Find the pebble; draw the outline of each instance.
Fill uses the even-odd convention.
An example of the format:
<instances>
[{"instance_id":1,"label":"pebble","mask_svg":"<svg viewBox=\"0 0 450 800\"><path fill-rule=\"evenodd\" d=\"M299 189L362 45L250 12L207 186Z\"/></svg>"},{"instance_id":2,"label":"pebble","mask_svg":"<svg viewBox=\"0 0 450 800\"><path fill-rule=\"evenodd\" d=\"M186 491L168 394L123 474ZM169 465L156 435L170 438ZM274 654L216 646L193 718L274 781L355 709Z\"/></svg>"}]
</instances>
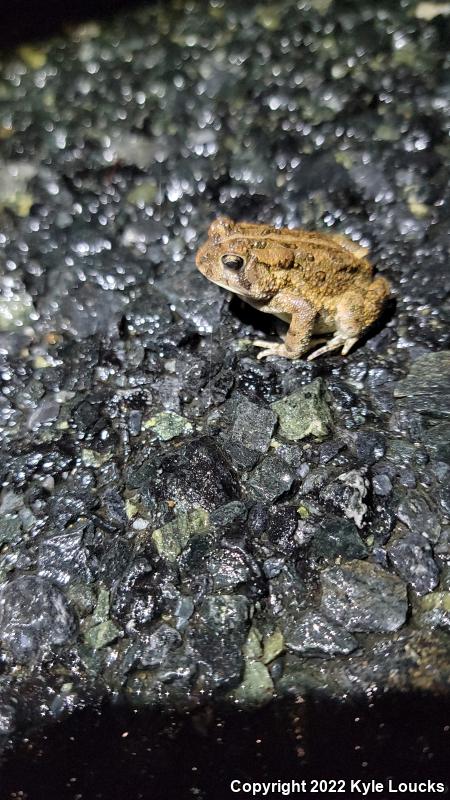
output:
<instances>
[{"instance_id":1,"label":"pebble","mask_svg":"<svg viewBox=\"0 0 450 800\"><path fill-rule=\"evenodd\" d=\"M74 636L76 629L76 622L63 593L55 586L43 578L31 575L24 575L14 578L0 587L0 638L6 651L14 661L24 664L37 660L49 654L54 645L61 645Z\"/></svg>"},{"instance_id":2,"label":"pebble","mask_svg":"<svg viewBox=\"0 0 450 800\"><path fill-rule=\"evenodd\" d=\"M329 618L351 632L390 632L398 630L405 622L408 608L407 594L405 583L397 577L388 573L383 569L373 564L362 561L353 561L349 564L326 568L321 574L322 597L321 606L323 613Z\"/></svg>"}]
</instances>

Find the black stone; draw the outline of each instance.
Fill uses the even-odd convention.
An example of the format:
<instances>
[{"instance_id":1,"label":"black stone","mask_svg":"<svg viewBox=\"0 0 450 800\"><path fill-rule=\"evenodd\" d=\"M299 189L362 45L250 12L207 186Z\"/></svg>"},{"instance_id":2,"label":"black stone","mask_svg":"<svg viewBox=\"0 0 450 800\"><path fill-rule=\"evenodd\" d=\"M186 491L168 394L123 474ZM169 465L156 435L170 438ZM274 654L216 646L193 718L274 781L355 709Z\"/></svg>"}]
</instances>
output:
<instances>
[{"instance_id":1,"label":"black stone","mask_svg":"<svg viewBox=\"0 0 450 800\"><path fill-rule=\"evenodd\" d=\"M6 651L16 662L24 664L34 661L50 653L54 646L63 644L74 636L76 629L76 622L63 593L55 586L43 578L25 575L13 579L0 587L0 638Z\"/></svg>"},{"instance_id":2,"label":"black stone","mask_svg":"<svg viewBox=\"0 0 450 800\"><path fill-rule=\"evenodd\" d=\"M39 548L38 573L41 577L46 578L61 586L74 582L91 582L96 574L96 560L94 556L91 557L84 542L85 526L79 525L63 533L57 534L43 540Z\"/></svg>"},{"instance_id":3,"label":"black stone","mask_svg":"<svg viewBox=\"0 0 450 800\"><path fill-rule=\"evenodd\" d=\"M448 399L450 391L450 351L442 351L421 356L415 360L411 366L408 377L397 383L394 394L399 399L402 406L413 412L417 411L426 416L442 419L448 418L450 414Z\"/></svg>"},{"instance_id":4,"label":"black stone","mask_svg":"<svg viewBox=\"0 0 450 800\"><path fill-rule=\"evenodd\" d=\"M268 455L263 460L259 466L251 473L248 483L252 490L255 497L268 501L273 501L285 494L290 490L296 476L287 463L275 455Z\"/></svg>"},{"instance_id":5,"label":"black stone","mask_svg":"<svg viewBox=\"0 0 450 800\"><path fill-rule=\"evenodd\" d=\"M294 537L296 532L299 519L296 508L292 506L284 506L277 508L272 508L260 503L256 503L249 513L248 522L249 533L252 538L257 537L264 543L267 542L274 550L291 556L298 546Z\"/></svg>"},{"instance_id":6,"label":"black stone","mask_svg":"<svg viewBox=\"0 0 450 800\"><path fill-rule=\"evenodd\" d=\"M357 640L349 633L341 627L333 623L317 611L310 610L306 612L297 619L292 619L283 625L283 633L287 649L300 655L307 656L331 656L340 654L347 655L357 648Z\"/></svg>"},{"instance_id":7,"label":"black stone","mask_svg":"<svg viewBox=\"0 0 450 800\"><path fill-rule=\"evenodd\" d=\"M219 446L210 438L204 437L186 445L178 450L175 455L170 455L162 461L160 468L162 473L160 478L155 481L154 492L158 500L174 499L180 509L187 510L197 507L213 510L229 501L239 499L239 488L233 473Z\"/></svg>"},{"instance_id":8,"label":"black stone","mask_svg":"<svg viewBox=\"0 0 450 800\"><path fill-rule=\"evenodd\" d=\"M334 516L330 516L325 518L317 529L312 540L310 547L310 553L315 558L334 561L339 556L345 559L362 559L368 555L368 548L358 534L358 530L354 522Z\"/></svg>"},{"instance_id":9,"label":"black stone","mask_svg":"<svg viewBox=\"0 0 450 800\"><path fill-rule=\"evenodd\" d=\"M243 672L244 664L242 648L246 638L249 625L249 603L243 595L222 595L214 597L207 598L200 609L195 626L190 627L189 636L190 647L193 649L201 675L201 682L205 688L227 688L238 684Z\"/></svg>"},{"instance_id":10,"label":"black stone","mask_svg":"<svg viewBox=\"0 0 450 800\"><path fill-rule=\"evenodd\" d=\"M369 563L360 561L353 561L346 565L330 567L324 570L321 575L322 593L321 608L325 615L352 632L395 631L405 623L408 607L406 587L402 581L379 567Z\"/></svg>"},{"instance_id":11,"label":"black stone","mask_svg":"<svg viewBox=\"0 0 450 800\"><path fill-rule=\"evenodd\" d=\"M418 595L423 595L433 591L439 581L439 569L434 560L430 544L425 537L418 534L411 533L400 537L389 545L388 552L390 561L401 578L411 586Z\"/></svg>"}]
</instances>

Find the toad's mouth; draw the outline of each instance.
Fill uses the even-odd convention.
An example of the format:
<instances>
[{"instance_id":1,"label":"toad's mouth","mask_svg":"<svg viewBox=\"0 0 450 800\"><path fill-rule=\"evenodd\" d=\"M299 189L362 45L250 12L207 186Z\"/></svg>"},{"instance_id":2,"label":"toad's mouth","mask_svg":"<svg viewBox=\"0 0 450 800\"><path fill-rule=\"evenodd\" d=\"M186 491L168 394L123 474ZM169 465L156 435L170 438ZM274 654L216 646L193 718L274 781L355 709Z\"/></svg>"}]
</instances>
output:
<instances>
[{"instance_id":1,"label":"toad's mouth","mask_svg":"<svg viewBox=\"0 0 450 800\"><path fill-rule=\"evenodd\" d=\"M238 289L214 279L209 279L216 285L226 290L231 292L236 295L245 299L254 297L251 292L246 292L240 287Z\"/></svg>"}]
</instances>

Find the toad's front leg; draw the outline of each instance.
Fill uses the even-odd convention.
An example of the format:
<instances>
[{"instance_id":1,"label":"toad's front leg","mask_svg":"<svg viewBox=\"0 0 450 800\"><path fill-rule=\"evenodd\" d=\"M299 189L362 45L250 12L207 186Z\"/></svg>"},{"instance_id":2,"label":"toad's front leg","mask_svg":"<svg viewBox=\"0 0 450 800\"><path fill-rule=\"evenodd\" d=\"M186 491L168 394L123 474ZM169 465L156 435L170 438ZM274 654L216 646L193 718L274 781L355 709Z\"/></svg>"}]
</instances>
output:
<instances>
[{"instance_id":1,"label":"toad's front leg","mask_svg":"<svg viewBox=\"0 0 450 800\"><path fill-rule=\"evenodd\" d=\"M290 315L291 319L288 331L282 343L263 341L253 341L254 346L263 348L262 352L258 354L258 360L273 355L293 360L299 358L311 349L311 339L317 314L316 310L305 300L292 298L288 295L277 296L276 303L272 301L264 310L270 313L282 315Z\"/></svg>"}]
</instances>

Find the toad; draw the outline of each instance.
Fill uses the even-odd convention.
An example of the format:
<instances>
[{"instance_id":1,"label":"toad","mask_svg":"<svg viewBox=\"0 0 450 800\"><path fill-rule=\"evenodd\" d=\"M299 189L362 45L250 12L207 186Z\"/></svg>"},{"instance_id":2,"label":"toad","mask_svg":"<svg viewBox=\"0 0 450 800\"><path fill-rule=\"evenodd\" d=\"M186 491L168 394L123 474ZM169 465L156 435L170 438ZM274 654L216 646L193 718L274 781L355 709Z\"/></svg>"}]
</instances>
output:
<instances>
[{"instance_id":1,"label":"toad","mask_svg":"<svg viewBox=\"0 0 450 800\"><path fill-rule=\"evenodd\" d=\"M389 295L389 284L383 276L373 276L373 269L366 257L367 250L341 235L274 227L269 225L233 221L222 215L210 225L206 242L200 247L196 255L196 264L201 273L214 283L234 293L258 310L273 314L290 324L282 343L254 340L254 346L262 348L257 357L279 356L291 359L301 358L319 344L327 342L307 356L309 360L338 349L345 356L364 333L378 318ZM328 340L322 336L329 333L333 336Z\"/></svg>"}]
</instances>

